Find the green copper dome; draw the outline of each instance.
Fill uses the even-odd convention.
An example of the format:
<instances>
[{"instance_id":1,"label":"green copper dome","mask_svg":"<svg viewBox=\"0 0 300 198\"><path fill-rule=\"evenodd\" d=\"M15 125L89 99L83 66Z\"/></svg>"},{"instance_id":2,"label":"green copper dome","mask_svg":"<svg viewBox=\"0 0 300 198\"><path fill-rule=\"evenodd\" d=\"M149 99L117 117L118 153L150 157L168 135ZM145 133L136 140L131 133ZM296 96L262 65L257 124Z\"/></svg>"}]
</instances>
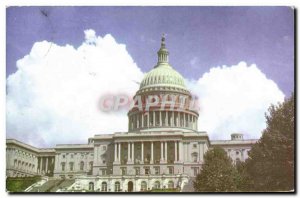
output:
<instances>
[{"instance_id":1,"label":"green copper dome","mask_svg":"<svg viewBox=\"0 0 300 198\"><path fill-rule=\"evenodd\" d=\"M165 65L161 65L157 67L156 67L146 74L140 85L140 89L148 87L159 86L170 86L186 89L184 82L184 80L182 76L170 66Z\"/></svg>"},{"instance_id":2,"label":"green copper dome","mask_svg":"<svg viewBox=\"0 0 300 198\"><path fill-rule=\"evenodd\" d=\"M184 78L175 70L169 65L168 60L168 56L169 52L168 51L165 47L165 39L163 35L160 51L159 49L158 54L158 62L156 66L149 72L146 74L140 85L140 89L148 88L153 87L159 87L163 86L174 87L183 89L187 89L184 82Z\"/></svg>"}]
</instances>

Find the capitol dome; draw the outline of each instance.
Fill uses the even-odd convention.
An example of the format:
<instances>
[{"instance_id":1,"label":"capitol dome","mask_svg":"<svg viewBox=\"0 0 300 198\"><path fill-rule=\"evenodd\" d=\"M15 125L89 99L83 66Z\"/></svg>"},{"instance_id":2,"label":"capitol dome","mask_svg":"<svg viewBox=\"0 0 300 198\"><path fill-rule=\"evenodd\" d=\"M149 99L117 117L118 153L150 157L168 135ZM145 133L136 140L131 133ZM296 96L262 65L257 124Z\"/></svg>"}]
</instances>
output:
<instances>
[{"instance_id":1,"label":"capitol dome","mask_svg":"<svg viewBox=\"0 0 300 198\"><path fill-rule=\"evenodd\" d=\"M169 53L165 46L165 38L163 36L160 49L158 52L158 62L156 66L149 72L146 74L140 85L140 90L143 89L155 87L170 87L183 89L187 89L184 82L184 78L175 70L172 67L168 62L168 55Z\"/></svg>"},{"instance_id":2,"label":"capitol dome","mask_svg":"<svg viewBox=\"0 0 300 198\"><path fill-rule=\"evenodd\" d=\"M140 132L144 133L153 132L171 131L192 132L197 131L198 126L197 124L199 115L197 109L193 108L194 101L191 94L185 85L184 78L176 71L172 67L168 62L168 57L169 53L165 45L165 38L163 35L161 42L161 46L158 52L158 61L155 67L146 74L140 85L140 89L138 90L133 98L134 104L128 113L128 132Z\"/></svg>"}]
</instances>

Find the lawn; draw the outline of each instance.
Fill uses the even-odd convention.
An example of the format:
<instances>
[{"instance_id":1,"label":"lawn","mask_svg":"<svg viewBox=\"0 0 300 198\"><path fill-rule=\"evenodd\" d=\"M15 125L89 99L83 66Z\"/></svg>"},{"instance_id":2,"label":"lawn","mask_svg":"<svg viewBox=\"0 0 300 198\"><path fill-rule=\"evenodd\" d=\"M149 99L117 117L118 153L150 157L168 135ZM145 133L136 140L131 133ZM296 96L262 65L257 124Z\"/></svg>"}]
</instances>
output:
<instances>
[{"instance_id":1,"label":"lawn","mask_svg":"<svg viewBox=\"0 0 300 198\"><path fill-rule=\"evenodd\" d=\"M28 177L16 178L12 178L8 177L6 180L6 190L9 192L22 192L31 185L39 181L40 179L40 177Z\"/></svg>"}]
</instances>

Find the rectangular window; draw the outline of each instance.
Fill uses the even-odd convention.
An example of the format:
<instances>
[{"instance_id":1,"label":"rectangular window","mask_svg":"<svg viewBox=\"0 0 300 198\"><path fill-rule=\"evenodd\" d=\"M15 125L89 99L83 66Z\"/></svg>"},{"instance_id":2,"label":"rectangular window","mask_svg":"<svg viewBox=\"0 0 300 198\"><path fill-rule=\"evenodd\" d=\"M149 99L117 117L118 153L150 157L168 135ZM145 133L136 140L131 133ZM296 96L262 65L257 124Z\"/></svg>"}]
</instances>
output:
<instances>
[{"instance_id":1,"label":"rectangular window","mask_svg":"<svg viewBox=\"0 0 300 198\"><path fill-rule=\"evenodd\" d=\"M102 169L102 175L107 175L107 173L106 169Z\"/></svg>"},{"instance_id":2,"label":"rectangular window","mask_svg":"<svg viewBox=\"0 0 300 198\"><path fill-rule=\"evenodd\" d=\"M169 174L174 174L174 167L168 167Z\"/></svg>"},{"instance_id":3,"label":"rectangular window","mask_svg":"<svg viewBox=\"0 0 300 198\"><path fill-rule=\"evenodd\" d=\"M199 172L199 168L197 167L192 167L194 176L197 176Z\"/></svg>"},{"instance_id":4,"label":"rectangular window","mask_svg":"<svg viewBox=\"0 0 300 198\"><path fill-rule=\"evenodd\" d=\"M193 148L197 148L197 144L193 144Z\"/></svg>"},{"instance_id":5,"label":"rectangular window","mask_svg":"<svg viewBox=\"0 0 300 198\"><path fill-rule=\"evenodd\" d=\"M73 161L72 163L71 161L69 165L70 165L70 171L73 171L74 165Z\"/></svg>"},{"instance_id":6,"label":"rectangular window","mask_svg":"<svg viewBox=\"0 0 300 198\"><path fill-rule=\"evenodd\" d=\"M65 157L65 155L61 155L63 156L64 159Z\"/></svg>"},{"instance_id":7,"label":"rectangular window","mask_svg":"<svg viewBox=\"0 0 300 198\"><path fill-rule=\"evenodd\" d=\"M145 169L145 175L149 175L150 173L150 168L148 167L143 168Z\"/></svg>"},{"instance_id":8,"label":"rectangular window","mask_svg":"<svg viewBox=\"0 0 300 198\"><path fill-rule=\"evenodd\" d=\"M155 175L160 175L160 167L155 167Z\"/></svg>"},{"instance_id":9,"label":"rectangular window","mask_svg":"<svg viewBox=\"0 0 300 198\"><path fill-rule=\"evenodd\" d=\"M103 151L106 151L107 147L106 149L106 146L104 146L102 147Z\"/></svg>"},{"instance_id":10,"label":"rectangular window","mask_svg":"<svg viewBox=\"0 0 300 198\"><path fill-rule=\"evenodd\" d=\"M127 173L127 168L126 167L122 167L121 169L122 173L122 175L126 175Z\"/></svg>"},{"instance_id":11,"label":"rectangular window","mask_svg":"<svg viewBox=\"0 0 300 198\"><path fill-rule=\"evenodd\" d=\"M135 175L140 175L140 168L139 167L135 167Z\"/></svg>"}]
</instances>

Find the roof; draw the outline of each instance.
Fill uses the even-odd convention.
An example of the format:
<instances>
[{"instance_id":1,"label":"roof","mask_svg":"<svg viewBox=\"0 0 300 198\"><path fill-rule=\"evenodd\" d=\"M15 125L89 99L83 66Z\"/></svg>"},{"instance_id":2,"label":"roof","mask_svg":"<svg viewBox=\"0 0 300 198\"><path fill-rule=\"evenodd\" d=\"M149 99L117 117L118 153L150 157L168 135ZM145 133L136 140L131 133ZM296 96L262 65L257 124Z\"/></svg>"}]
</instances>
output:
<instances>
[{"instance_id":1,"label":"roof","mask_svg":"<svg viewBox=\"0 0 300 198\"><path fill-rule=\"evenodd\" d=\"M255 139L250 139L248 140L214 140L210 141L212 146L220 145L224 146L225 145L244 145L248 144L250 145L254 144L259 140Z\"/></svg>"},{"instance_id":2,"label":"roof","mask_svg":"<svg viewBox=\"0 0 300 198\"><path fill-rule=\"evenodd\" d=\"M55 152L55 150L51 148L38 148L22 142L18 140L14 139L6 139L6 143L7 145L9 144L13 144L15 145L31 151L34 152L39 153L43 152L41 153L51 153Z\"/></svg>"}]
</instances>

